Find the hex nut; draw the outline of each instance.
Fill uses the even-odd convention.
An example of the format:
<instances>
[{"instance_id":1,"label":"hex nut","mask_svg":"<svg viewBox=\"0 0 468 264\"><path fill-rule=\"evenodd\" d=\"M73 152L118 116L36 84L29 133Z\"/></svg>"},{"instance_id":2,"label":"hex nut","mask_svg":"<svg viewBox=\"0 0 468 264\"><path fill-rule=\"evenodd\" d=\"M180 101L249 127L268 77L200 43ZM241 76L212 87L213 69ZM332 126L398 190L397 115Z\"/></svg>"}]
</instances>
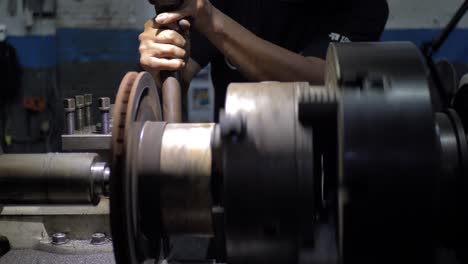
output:
<instances>
[{"instance_id":1,"label":"hex nut","mask_svg":"<svg viewBox=\"0 0 468 264\"><path fill-rule=\"evenodd\" d=\"M71 112L75 111L76 106L75 103L75 99L71 98L67 98L63 100L64 108L66 112Z\"/></svg>"},{"instance_id":2,"label":"hex nut","mask_svg":"<svg viewBox=\"0 0 468 264\"><path fill-rule=\"evenodd\" d=\"M59 245L66 244L68 241L67 235L64 233L54 233L52 236L52 244L57 245Z\"/></svg>"},{"instance_id":3,"label":"hex nut","mask_svg":"<svg viewBox=\"0 0 468 264\"><path fill-rule=\"evenodd\" d=\"M76 109L77 108L83 108L84 106L84 102L85 100L83 95L79 95L75 96Z\"/></svg>"},{"instance_id":4,"label":"hex nut","mask_svg":"<svg viewBox=\"0 0 468 264\"><path fill-rule=\"evenodd\" d=\"M91 106L93 101L93 97L92 94L84 94L84 105L87 106Z\"/></svg>"},{"instance_id":5,"label":"hex nut","mask_svg":"<svg viewBox=\"0 0 468 264\"><path fill-rule=\"evenodd\" d=\"M103 233L94 233L92 236L91 240L91 244L94 245L102 245L106 243L107 243L108 240L105 234Z\"/></svg>"},{"instance_id":6,"label":"hex nut","mask_svg":"<svg viewBox=\"0 0 468 264\"><path fill-rule=\"evenodd\" d=\"M110 111L111 107L110 98L108 97L100 97L98 101L98 107L100 111Z\"/></svg>"}]
</instances>

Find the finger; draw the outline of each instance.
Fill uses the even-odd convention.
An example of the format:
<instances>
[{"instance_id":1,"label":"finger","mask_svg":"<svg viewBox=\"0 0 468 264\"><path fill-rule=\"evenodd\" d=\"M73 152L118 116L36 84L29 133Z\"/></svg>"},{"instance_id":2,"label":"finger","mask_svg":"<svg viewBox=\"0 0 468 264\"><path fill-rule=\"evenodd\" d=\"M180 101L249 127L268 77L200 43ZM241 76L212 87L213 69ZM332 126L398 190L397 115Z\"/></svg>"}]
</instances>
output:
<instances>
[{"instance_id":1,"label":"finger","mask_svg":"<svg viewBox=\"0 0 468 264\"><path fill-rule=\"evenodd\" d=\"M184 36L177 32L172 30L164 30L156 33L155 40L155 42L166 44L171 44L175 45L179 47L184 47L186 44L186 40Z\"/></svg>"},{"instance_id":2,"label":"finger","mask_svg":"<svg viewBox=\"0 0 468 264\"><path fill-rule=\"evenodd\" d=\"M186 55L186 51L183 49L179 47L170 44L152 43L144 43L146 44L142 46L140 50L141 54L149 55L149 56L161 58L178 58L183 59Z\"/></svg>"},{"instance_id":3,"label":"finger","mask_svg":"<svg viewBox=\"0 0 468 264\"><path fill-rule=\"evenodd\" d=\"M156 21L157 23L166 25L180 20L188 16L186 9L187 8L184 8L178 11L165 13L160 14L156 17Z\"/></svg>"},{"instance_id":4,"label":"finger","mask_svg":"<svg viewBox=\"0 0 468 264\"><path fill-rule=\"evenodd\" d=\"M146 21L144 25L144 27L145 29L150 28L157 29L161 26L153 19L149 19L151 20Z\"/></svg>"},{"instance_id":5,"label":"finger","mask_svg":"<svg viewBox=\"0 0 468 264\"><path fill-rule=\"evenodd\" d=\"M177 22L173 22L175 23L164 24L164 28L167 29L176 30L174 31L179 31L180 29L180 27L178 23Z\"/></svg>"},{"instance_id":6,"label":"finger","mask_svg":"<svg viewBox=\"0 0 468 264\"><path fill-rule=\"evenodd\" d=\"M179 26L183 31L187 31L190 30L191 26L191 25L190 21L186 19L183 19L179 21Z\"/></svg>"},{"instance_id":7,"label":"finger","mask_svg":"<svg viewBox=\"0 0 468 264\"><path fill-rule=\"evenodd\" d=\"M181 70L185 67L185 63L183 60L179 59L169 59L150 57L146 56L141 58L140 62L142 66L161 71L177 71Z\"/></svg>"}]
</instances>

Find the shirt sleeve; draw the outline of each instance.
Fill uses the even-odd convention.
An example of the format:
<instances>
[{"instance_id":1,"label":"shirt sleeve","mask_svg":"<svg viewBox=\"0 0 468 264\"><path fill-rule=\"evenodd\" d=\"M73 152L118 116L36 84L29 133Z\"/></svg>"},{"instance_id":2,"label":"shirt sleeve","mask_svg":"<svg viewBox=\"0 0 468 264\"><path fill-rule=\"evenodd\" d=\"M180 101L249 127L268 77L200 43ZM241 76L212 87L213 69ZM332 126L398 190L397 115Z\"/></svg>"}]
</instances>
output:
<instances>
[{"instance_id":1,"label":"shirt sleeve","mask_svg":"<svg viewBox=\"0 0 468 264\"><path fill-rule=\"evenodd\" d=\"M203 68L209 64L214 57L217 51L215 47L206 39L206 37L199 33L195 31L192 31L190 38L191 44L191 58L194 60Z\"/></svg>"},{"instance_id":2,"label":"shirt sleeve","mask_svg":"<svg viewBox=\"0 0 468 264\"><path fill-rule=\"evenodd\" d=\"M388 5L386 0L359 0L355 1L347 1L348 3L335 8L329 13L333 14L319 20L326 21L319 24L315 34L310 36L306 42L307 44L302 52L303 56L310 56L325 59L328 47L331 42L357 42L378 41L385 27L389 13Z\"/></svg>"}]
</instances>

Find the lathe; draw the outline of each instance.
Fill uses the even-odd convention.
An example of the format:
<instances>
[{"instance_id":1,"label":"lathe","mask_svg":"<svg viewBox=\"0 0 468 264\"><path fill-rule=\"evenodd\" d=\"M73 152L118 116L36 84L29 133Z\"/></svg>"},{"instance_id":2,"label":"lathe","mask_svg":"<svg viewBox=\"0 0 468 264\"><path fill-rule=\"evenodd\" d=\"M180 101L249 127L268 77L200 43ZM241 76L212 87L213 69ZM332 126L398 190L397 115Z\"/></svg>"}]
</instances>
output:
<instances>
[{"instance_id":1,"label":"lathe","mask_svg":"<svg viewBox=\"0 0 468 264\"><path fill-rule=\"evenodd\" d=\"M411 43L350 43L330 45L327 58L326 85L313 87L306 83L280 83L276 82L233 84L228 89L226 104L219 123L193 124L165 122L158 90L148 73L129 72L124 78L118 91L113 116L111 164L102 163L97 154L81 153L0 155L0 203L5 205L58 204L64 205L87 204L96 205L101 197L110 195L112 242L117 263L153 263L160 260L170 261L171 249L167 244L172 236L181 235L212 237L217 245L216 262L244 263L428 263L436 261L441 249L451 251L460 262L466 262L467 211L465 207L468 161L466 94L467 85L462 83L456 94L443 104L443 108L435 110L433 100L443 100L430 87L431 78L424 59L418 49Z\"/></svg>"}]
</instances>

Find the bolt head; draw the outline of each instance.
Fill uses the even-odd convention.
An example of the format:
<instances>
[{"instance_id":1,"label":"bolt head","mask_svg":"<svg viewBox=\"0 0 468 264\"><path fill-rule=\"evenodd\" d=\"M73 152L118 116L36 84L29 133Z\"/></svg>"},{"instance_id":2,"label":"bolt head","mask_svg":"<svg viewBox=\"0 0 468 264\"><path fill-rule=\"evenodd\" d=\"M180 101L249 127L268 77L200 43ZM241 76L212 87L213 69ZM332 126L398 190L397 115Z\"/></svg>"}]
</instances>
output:
<instances>
[{"instance_id":1,"label":"bolt head","mask_svg":"<svg viewBox=\"0 0 468 264\"><path fill-rule=\"evenodd\" d=\"M75 111L76 106L75 103L75 99L71 98L67 98L63 100L64 108L66 112L70 112Z\"/></svg>"},{"instance_id":2,"label":"bolt head","mask_svg":"<svg viewBox=\"0 0 468 264\"><path fill-rule=\"evenodd\" d=\"M52 244L59 245L66 244L68 241L67 235L63 233L54 233L52 236Z\"/></svg>"},{"instance_id":3,"label":"bolt head","mask_svg":"<svg viewBox=\"0 0 468 264\"><path fill-rule=\"evenodd\" d=\"M94 233L92 236L91 240L91 244L94 245L101 245L107 243L108 240L105 234L103 233Z\"/></svg>"},{"instance_id":4,"label":"bolt head","mask_svg":"<svg viewBox=\"0 0 468 264\"><path fill-rule=\"evenodd\" d=\"M100 99L99 97L98 104L99 110L104 111L109 111L111 107L110 98L108 97L101 97Z\"/></svg>"},{"instance_id":5,"label":"bolt head","mask_svg":"<svg viewBox=\"0 0 468 264\"><path fill-rule=\"evenodd\" d=\"M87 106L91 106L93 101L93 97L92 94L84 94L84 105Z\"/></svg>"},{"instance_id":6,"label":"bolt head","mask_svg":"<svg viewBox=\"0 0 468 264\"><path fill-rule=\"evenodd\" d=\"M79 95L75 96L76 109L77 108L83 108L84 106L84 96L82 95Z\"/></svg>"}]
</instances>

